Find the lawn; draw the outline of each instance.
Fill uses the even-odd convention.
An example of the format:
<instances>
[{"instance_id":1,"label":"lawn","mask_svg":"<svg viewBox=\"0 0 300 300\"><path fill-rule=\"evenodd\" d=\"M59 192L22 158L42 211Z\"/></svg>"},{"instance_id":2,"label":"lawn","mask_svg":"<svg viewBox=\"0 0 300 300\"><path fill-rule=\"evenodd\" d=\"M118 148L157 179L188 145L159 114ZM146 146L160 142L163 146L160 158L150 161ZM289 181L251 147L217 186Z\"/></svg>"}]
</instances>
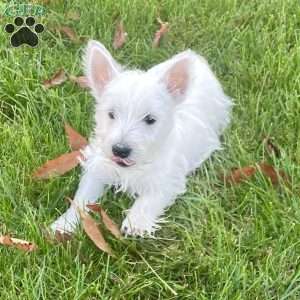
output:
<instances>
[{"instance_id":1,"label":"lawn","mask_svg":"<svg viewBox=\"0 0 300 300\"><path fill-rule=\"evenodd\" d=\"M36 48L25 47L13 48L9 45L9 35L1 29L14 18L1 17L0 50L0 234L9 234L38 243L39 250L31 253L0 246L0 300L63 299L252 299L300 299L300 201L299 197L300 157L300 2L290 0L270 0L252 1L234 0L134 1L92 0L61 1L55 0L47 4L48 15L37 19L47 28L40 36L40 45ZM189 179L187 191L167 213L168 221L158 233L156 240L135 238L119 241L105 234L117 257L112 258L99 251L80 229L72 241L66 245L49 243L41 232L69 205L63 200L67 196L73 196L79 180L79 168L63 176L46 181L34 181L31 176L32 172L45 161L69 150L63 128L64 119L84 135L88 136L93 125L93 100L89 92L69 82L45 91L42 82L62 67L70 74L82 75L81 56L86 42L74 43L52 29L64 25L71 26L80 36L96 39L105 44L119 62L131 67L148 68L187 48L191 48L206 57L229 95L234 99L232 122L225 134L223 150L216 153ZM282 184L274 187L269 180L260 174L242 184L228 186L218 176L234 167L244 166L265 160L288 173L291 182L289 186ZM103 206L119 225L125 212L131 202L126 196L108 191L101 200ZM122 18L128 35L128 40L122 49L114 50L111 44L118 16ZM162 20L170 22L171 28L159 48L153 49L151 45L154 33L159 27L156 19L159 15ZM280 157L268 154L262 143L264 136L271 136L281 152ZM79 21L65 16L71 11L80 11Z\"/></svg>"}]
</instances>

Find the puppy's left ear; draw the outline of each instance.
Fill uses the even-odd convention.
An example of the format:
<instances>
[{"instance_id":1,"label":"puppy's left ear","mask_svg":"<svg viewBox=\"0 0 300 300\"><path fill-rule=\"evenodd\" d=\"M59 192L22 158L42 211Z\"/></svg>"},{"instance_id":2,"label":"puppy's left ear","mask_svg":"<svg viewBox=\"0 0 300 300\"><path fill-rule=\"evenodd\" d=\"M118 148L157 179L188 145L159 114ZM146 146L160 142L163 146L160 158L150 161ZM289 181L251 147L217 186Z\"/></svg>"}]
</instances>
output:
<instances>
[{"instance_id":1,"label":"puppy's left ear","mask_svg":"<svg viewBox=\"0 0 300 300\"><path fill-rule=\"evenodd\" d=\"M174 98L176 102L180 102L184 97L185 94L188 87L190 76L190 58L186 56L182 56L184 57L179 58L172 63L165 73L162 80L165 84L168 91Z\"/></svg>"},{"instance_id":2,"label":"puppy's left ear","mask_svg":"<svg viewBox=\"0 0 300 300\"><path fill-rule=\"evenodd\" d=\"M113 78L117 76L121 69L120 67L112 57L108 50L100 43L91 39L88 43L85 53L84 62L85 71L90 87L92 91L95 96L101 96L102 93L105 87Z\"/></svg>"}]
</instances>

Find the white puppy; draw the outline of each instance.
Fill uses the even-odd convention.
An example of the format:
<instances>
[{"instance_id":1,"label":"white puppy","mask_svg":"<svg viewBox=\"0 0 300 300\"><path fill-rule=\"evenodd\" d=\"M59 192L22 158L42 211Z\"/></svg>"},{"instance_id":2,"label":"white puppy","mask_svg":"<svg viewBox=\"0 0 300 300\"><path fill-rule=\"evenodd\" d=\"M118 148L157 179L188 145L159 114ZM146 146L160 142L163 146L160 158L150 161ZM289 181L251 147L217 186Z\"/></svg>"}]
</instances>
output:
<instances>
[{"instance_id":1,"label":"white puppy","mask_svg":"<svg viewBox=\"0 0 300 300\"><path fill-rule=\"evenodd\" d=\"M185 191L186 176L210 156L212 152L220 147L219 135L229 122L231 101L224 93L220 84L212 72L205 59L189 49L146 71L134 70L124 70L112 57L103 45L95 41L90 41L87 47L84 61L87 78L96 101L95 128L89 144L84 151L83 174L72 206L51 225L52 231L73 232L79 221L76 205L86 210L86 204L96 202L103 192L105 186L114 185L123 191L127 191L136 199L122 224L122 230L125 235L152 235L159 226L159 218L174 201L177 195Z\"/></svg>"}]
</instances>

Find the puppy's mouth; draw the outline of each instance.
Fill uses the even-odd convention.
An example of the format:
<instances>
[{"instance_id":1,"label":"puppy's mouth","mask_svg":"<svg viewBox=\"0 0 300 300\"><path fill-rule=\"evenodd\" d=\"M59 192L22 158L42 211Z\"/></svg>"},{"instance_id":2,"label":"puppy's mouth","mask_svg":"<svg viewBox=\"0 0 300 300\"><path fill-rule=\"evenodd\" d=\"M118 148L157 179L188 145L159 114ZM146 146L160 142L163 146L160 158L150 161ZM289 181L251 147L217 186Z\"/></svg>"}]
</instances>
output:
<instances>
[{"instance_id":1,"label":"puppy's mouth","mask_svg":"<svg viewBox=\"0 0 300 300\"><path fill-rule=\"evenodd\" d=\"M124 158L124 159L117 156L112 156L112 161L113 161L117 164L122 167L129 167L135 164L135 162L134 161L127 158Z\"/></svg>"}]
</instances>

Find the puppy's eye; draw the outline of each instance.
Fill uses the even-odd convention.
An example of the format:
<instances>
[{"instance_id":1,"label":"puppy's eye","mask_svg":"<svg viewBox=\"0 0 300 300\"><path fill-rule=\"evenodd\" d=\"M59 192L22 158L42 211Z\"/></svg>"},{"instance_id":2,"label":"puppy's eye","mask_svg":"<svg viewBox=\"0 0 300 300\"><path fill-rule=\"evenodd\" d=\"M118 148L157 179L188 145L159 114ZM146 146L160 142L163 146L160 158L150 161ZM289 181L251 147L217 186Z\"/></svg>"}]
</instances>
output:
<instances>
[{"instance_id":1,"label":"puppy's eye","mask_svg":"<svg viewBox=\"0 0 300 300\"><path fill-rule=\"evenodd\" d=\"M110 111L108 114L108 115L110 119L114 119L115 117L114 112Z\"/></svg>"},{"instance_id":2,"label":"puppy's eye","mask_svg":"<svg viewBox=\"0 0 300 300\"><path fill-rule=\"evenodd\" d=\"M146 115L143 120L147 123L145 124L151 125L155 123L156 121L156 120L153 116L149 114L150 115Z\"/></svg>"}]
</instances>

